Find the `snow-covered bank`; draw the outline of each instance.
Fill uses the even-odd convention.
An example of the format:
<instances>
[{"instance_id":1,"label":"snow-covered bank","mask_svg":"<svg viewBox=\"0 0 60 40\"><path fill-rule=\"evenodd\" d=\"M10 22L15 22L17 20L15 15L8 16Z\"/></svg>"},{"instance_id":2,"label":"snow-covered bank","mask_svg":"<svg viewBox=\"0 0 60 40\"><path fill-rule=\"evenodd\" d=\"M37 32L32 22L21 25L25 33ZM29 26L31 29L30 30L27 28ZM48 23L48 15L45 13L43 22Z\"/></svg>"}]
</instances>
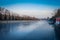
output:
<instances>
[{"instance_id":1,"label":"snow-covered bank","mask_svg":"<svg viewBox=\"0 0 60 40\"><path fill-rule=\"evenodd\" d=\"M37 22L37 20L19 20L21 21L18 20L14 21L16 20L13 20L9 21L0 21L0 23L12 23L23 22Z\"/></svg>"}]
</instances>

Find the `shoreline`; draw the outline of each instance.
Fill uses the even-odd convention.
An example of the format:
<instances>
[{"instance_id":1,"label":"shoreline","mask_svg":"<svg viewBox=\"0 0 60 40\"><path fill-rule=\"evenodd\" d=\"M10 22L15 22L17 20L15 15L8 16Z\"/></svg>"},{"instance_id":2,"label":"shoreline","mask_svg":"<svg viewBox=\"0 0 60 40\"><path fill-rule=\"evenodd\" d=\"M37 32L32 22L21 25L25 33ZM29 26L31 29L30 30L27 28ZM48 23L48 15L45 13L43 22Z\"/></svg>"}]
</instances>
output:
<instances>
[{"instance_id":1,"label":"shoreline","mask_svg":"<svg viewBox=\"0 0 60 40\"><path fill-rule=\"evenodd\" d=\"M0 23L16 23L19 22L17 23L22 22L36 22L41 20L3 20L5 21L0 21Z\"/></svg>"}]
</instances>

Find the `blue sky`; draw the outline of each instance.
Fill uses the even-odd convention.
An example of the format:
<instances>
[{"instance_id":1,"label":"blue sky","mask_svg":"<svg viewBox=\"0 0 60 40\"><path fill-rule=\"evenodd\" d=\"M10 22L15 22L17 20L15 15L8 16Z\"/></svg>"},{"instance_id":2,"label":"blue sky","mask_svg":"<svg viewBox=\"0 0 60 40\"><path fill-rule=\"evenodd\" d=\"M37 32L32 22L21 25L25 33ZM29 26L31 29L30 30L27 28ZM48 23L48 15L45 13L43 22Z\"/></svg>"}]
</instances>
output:
<instances>
[{"instance_id":1,"label":"blue sky","mask_svg":"<svg viewBox=\"0 0 60 40\"><path fill-rule=\"evenodd\" d=\"M38 4L42 4L54 6L60 6L60 0L0 0L0 5L9 5L18 3L22 4L20 3L29 3Z\"/></svg>"},{"instance_id":2,"label":"blue sky","mask_svg":"<svg viewBox=\"0 0 60 40\"><path fill-rule=\"evenodd\" d=\"M5 7L5 8L10 10L19 14L23 14L21 15L25 14L24 15L35 16L39 18L43 18L41 17L45 18L43 17L47 18L45 17L51 17L53 15L50 13L53 13L53 10L59 8L60 8L60 0L0 0L0 5L1 7ZM33 15L31 15L31 14L32 14Z\"/></svg>"}]
</instances>

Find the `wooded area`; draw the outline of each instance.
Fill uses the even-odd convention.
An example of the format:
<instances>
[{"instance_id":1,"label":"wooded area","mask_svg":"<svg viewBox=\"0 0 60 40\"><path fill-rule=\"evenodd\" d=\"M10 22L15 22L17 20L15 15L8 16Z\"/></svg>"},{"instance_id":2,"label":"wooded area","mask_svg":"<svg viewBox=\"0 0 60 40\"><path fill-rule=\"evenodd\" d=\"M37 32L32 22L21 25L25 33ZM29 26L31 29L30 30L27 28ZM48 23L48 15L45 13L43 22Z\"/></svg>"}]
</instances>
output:
<instances>
[{"instance_id":1,"label":"wooded area","mask_svg":"<svg viewBox=\"0 0 60 40\"><path fill-rule=\"evenodd\" d=\"M25 16L19 16L16 12L16 16L15 13L11 12L8 10L4 8L0 7L0 20L40 20L37 18L28 16L24 15Z\"/></svg>"}]
</instances>

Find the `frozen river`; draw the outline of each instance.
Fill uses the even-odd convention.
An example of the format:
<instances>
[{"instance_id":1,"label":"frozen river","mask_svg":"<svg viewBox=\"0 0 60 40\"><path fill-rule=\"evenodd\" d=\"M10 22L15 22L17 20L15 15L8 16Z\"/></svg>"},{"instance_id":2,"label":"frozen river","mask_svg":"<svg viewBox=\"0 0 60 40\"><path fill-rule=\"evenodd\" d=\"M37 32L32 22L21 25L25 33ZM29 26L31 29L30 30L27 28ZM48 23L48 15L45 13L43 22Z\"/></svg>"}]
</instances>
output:
<instances>
[{"instance_id":1,"label":"frozen river","mask_svg":"<svg viewBox=\"0 0 60 40\"><path fill-rule=\"evenodd\" d=\"M0 23L0 40L56 40L54 29L55 28L51 26L53 25L49 25L47 21L42 21L28 22L24 22L20 21L22 22L10 23Z\"/></svg>"}]
</instances>

